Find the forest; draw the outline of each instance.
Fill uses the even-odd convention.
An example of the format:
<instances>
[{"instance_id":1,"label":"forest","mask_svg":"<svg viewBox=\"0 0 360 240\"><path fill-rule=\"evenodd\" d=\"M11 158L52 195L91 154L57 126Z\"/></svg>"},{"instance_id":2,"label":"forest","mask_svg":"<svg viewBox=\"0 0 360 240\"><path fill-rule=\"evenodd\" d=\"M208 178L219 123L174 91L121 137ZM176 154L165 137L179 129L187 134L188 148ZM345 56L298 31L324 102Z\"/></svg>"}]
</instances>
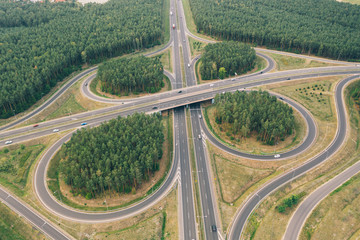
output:
<instances>
[{"instance_id":1,"label":"forest","mask_svg":"<svg viewBox=\"0 0 360 240\"><path fill-rule=\"evenodd\" d=\"M286 104L277 100L276 96L271 96L267 91L252 91L248 93L244 91L237 91L233 93L217 94L215 98L215 121L224 131L232 133L235 136L240 136L240 140L245 139L253 134L257 135L257 140L269 145L273 145L288 136L292 134L295 127L295 122L292 108Z\"/></svg>"},{"instance_id":2,"label":"forest","mask_svg":"<svg viewBox=\"0 0 360 240\"><path fill-rule=\"evenodd\" d=\"M225 40L235 40L285 51L289 51L306 54L312 54L335 59L350 60L360 60L360 6L331 0L224 0L220 1L216 0L192 0L190 3L193 16L198 31Z\"/></svg>"},{"instance_id":3,"label":"forest","mask_svg":"<svg viewBox=\"0 0 360 240\"><path fill-rule=\"evenodd\" d=\"M159 91L164 85L163 78L164 80L163 67L159 58L148 58L144 56L138 56L140 57L126 58L122 58L108 61L99 66L97 77L101 83L101 89L102 91L117 95L132 93L147 92L153 93Z\"/></svg>"},{"instance_id":4,"label":"forest","mask_svg":"<svg viewBox=\"0 0 360 240\"><path fill-rule=\"evenodd\" d=\"M210 44L205 47L205 51L201 58L200 74L203 80L208 80L220 78L221 79L231 76L235 75L235 73L240 74L244 73L254 68L255 64L256 55L255 50L248 45L242 43L231 41L227 41L219 43Z\"/></svg>"},{"instance_id":5,"label":"forest","mask_svg":"<svg viewBox=\"0 0 360 240\"><path fill-rule=\"evenodd\" d=\"M164 0L133 0L131 4L125 0L111 0L104 4L87 4L83 5L70 2L62 2L58 3L21 1L16 2L0 0L0 118L7 118L27 109L54 87L58 81L62 80L72 72L78 69L85 63L93 64L105 59L160 44L164 41L163 20L162 12Z\"/></svg>"},{"instance_id":6,"label":"forest","mask_svg":"<svg viewBox=\"0 0 360 240\"><path fill-rule=\"evenodd\" d=\"M123 118L114 119L95 128L78 130L72 137L71 140L63 145L60 151L61 162L60 163L60 170L65 180L66 184L70 185L74 192L80 192L88 198L106 194L107 190L111 196L111 192L127 193L134 189L138 188L142 182L147 180L153 172L159 169L159 159L161 159L163 152L162 148L164 140L163 127L160 114L145 115L144 113L136 113L136 114Z\"/></svg>"}]
</instances>

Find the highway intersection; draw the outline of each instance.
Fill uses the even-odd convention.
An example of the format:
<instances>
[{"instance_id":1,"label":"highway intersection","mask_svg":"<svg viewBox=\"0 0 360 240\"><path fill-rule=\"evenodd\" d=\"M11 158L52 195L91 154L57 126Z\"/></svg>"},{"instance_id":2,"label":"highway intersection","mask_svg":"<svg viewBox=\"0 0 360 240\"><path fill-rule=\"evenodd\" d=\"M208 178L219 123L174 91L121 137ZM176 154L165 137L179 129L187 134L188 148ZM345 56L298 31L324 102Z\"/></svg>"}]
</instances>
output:
<instances>
[{"instance_id":1,"label":"highway intersection","mask_svg":"<svg viewBox=\"0 0 360 240\"><path fill-rule=\"evenodd\" d=\"M0 146L4 145L6 141L10 140L17 143L52 134L54 129L67 130L76 130L84 120L91 127L119 116L124 116L138 112L150 112L167 110L174 109L174 152L172 166L165 180L159 189L140 202L123 209L106 212L86 212L73 209L61 203L52 196L46 185L46 169L52 157L65 141L70 139L72 133L67 134L50 147L40 160L34 175L34 188L39 199L46 209L64 218L81 222L107 222L136 215L152 206L160 200L178 183L181 214L179 223L180 239L199 239L198 224L203 224L205 239L223 239L226 234L221 232L220 224L211 178L208 155L202 139L203 135L211 142L220 148L232 154L246 158L260 160L274 160L274 155L252 155L240 152L225 145L215 138L207 128L201 115L200 102L211 99L218 93L241 90L272 83L324 76L351 75L337 85L335 98L338 117L338 125L336 137L328 147L320 154L309 160L303 165L281 175L267 183L254 193L239 209L228 233L227 239L239 239L249 216L260 202L267 196L281 186L311 170L333 155L342 145L346 139L347 125L346 111L343 99L343 90L347 83L360 78L360 67L352 63L345 63L332 60L323 60L346 65L340 66L292 70L279 72L270 72L274 67L274 61L265 53L272 50L257 49L257 54L267 60L267 67L263 71L227 80L219 81L206 84L197 85L194 71L195 59L191 59L188 40L189 35L203 41L208 41L195 36L186 28L185 17L181 1L176 2L172 0L170 4L171 11L175 14L170 15L170 26L176 23L176 29L171 31L169 42L163 48L147 55L153 55L165 50L169 47L173 46L174 74L164 72L171 82L173 91L127 100L102 98L91 93L89 88L90 82L96 75L97 67L90 68L70 80L41 106L24 117L0 128ZM81 86L81 93L92 100L110 103L114 106L43 122L35 129L31 126L16 128L18 124L24 122L48 107L74 84L88 74ZM24 203L0 187L0 199L17 212L25 217L51 238L56 239L72 239L64 233L46 220ZM310 113L300 105L290 99L285 98L284 101L293 106L306 119L307 129L307 136L299 146L287 152L281 153L280 160L299 154L310 147L316 136L316 125ZM297 239L298 231L315 205L303 211L303 216L294 222L294 217L290 223L284 239ZM195 210L193 172L195 170L200 194L202 216L197 216ZM356 173L358 164L341 173L342 179L337 181L338 185ZM191 169L189 145L192 141L195 151L196 169ZM193 139L188 139L187 121L190 121ZM182 51L184 70L182 75L180 53L180 45ZM329 188L322 192L320 200L330 192ZM186 118L186 106L189 106L190 118ZM213 231L212 226L218 226L217 231Z\"/></svg>"}]
</instances>

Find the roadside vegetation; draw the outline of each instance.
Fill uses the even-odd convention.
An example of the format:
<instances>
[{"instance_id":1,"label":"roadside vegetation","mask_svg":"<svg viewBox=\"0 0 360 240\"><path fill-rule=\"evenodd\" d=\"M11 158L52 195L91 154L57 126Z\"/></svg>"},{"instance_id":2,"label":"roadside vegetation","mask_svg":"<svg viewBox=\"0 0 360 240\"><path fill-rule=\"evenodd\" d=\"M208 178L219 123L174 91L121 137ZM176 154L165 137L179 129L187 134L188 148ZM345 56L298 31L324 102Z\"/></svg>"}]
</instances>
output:
<instances>
[{"instance_id":1,"label":"roadside vegetation","mask_svg":"<svg viewBox=\"0 0 360 240\"><path fill-rule=\"evenodd\" d=\"M195 0L190 2L192 14L198 32L207 34L225 40L235 40L285 51L292 51L298 53L305 53L337 59L354 60L360 60L360 40L356 36L360 35L360 25L359 6L341 3L335 1L321 0L322 1L314 0L309 1L305 0L296 1L291 4L285 0L259 0L255 1L247 0L236 1L226 0L220 3L216 0L205 1L203 0Z\"/></svg>"},{"instance_id":2,"label":"roadside vegetation","mask_svg":"<svg viewBox=\"0 0 360 240\"><path fill-rule=\"evenodd\" d=\"M41 144L32 145L28 146L21 144L7 147L0 150L0 184L6 187L19 196L23 196L25 193L25 188L27 185L29 172L36 159L41 153L45 146Z\"/></svg>"},{"instance_id":3,"label":"roadside vegetation","mask_svg":"<svg viewBox=\"0 0 360 240\"><path fill-rule=\"evenodd\" d=\"M2 203L0 203L0 240L31 240L46 239L46 237L38 230L30 225L27 220L19 217L20 216Z\"/></svg>"},{"instance_id":4,"label":"roadside vegetation","mask_svg":"<svg viewBox=\"0 0 360 240\"><path fill-rule=\"evenodd\" d=\"M116 56L157 45L164 41L165 35L162 29L165 16L162 12L164 1L137 0L130 5L125 0L111 1L104 4L87 4L83 6L72 2L51 3L47 2L25 3L0 1L1 16L0 21L0 53L0 80L0 118L7 118L27 109L54 87L56 83L83 65L96 63L104 59Z\"/></svg>"},{"instance_id":5,"label":"roadside vegetation","mask_svg":"<svg viewBox=\"0 0 360 240\"><path fill-rule=\"evenodd\" d=\"M278 100L275 96L271 96L268 92L262 91L252 91L248 93L243 91L237 91L233 93L229 93L219 94L215 96L215 121L219 126L220 131L226 132L227 135L230 136L231 140L244 141L253 134L257 136L257 140L268 145L275 145L280 141L284 141L286 137L292 134L294 130L295 124L293 113L293 109L288 105Z\"/></svg>"},{"instance_id":6,"label":"roadside vegetation","mask_svg":"<svg viewBox=\"0 0 360 240\"><path fill-rule=\"evenodd\" d=\"M272 58L273 58L276 63L276 70L281 71L296 69L308 68L319 67L333 66L337 64L333 64L309 59L301 58L300 58L277 54L265 52L264 53Z\"/></svg>"},{"instance_id":7,"label":"roadside vegetation","mask_svg":"<svg viewBox=\"0 0 360 240\"><path fill-rule=\"evenodd\" d=\"M236 42L223 42L219 43L206 45L204 49L204 53L201 58L200 72L202 80L222 79L226 78L230 76L239 75L247 72L251 70L255 67L255 61L256 57L255 50L248 45Z\"/></svg>"},{"instance_id":8,"label":"roadside vegetation","mask_svg":"<svg viewBox=\"0 0 360 240\"><path fill-rule=\"evenodd\" d=\"M121 58L108 61L99 66L97 77L100 81L102 91L117 95L127 95L130 93L136 93L145 92L154 93L158 91L164 86L163 77L163 66L158 57L154 58L148 58L144 56L138 56L140 57L126 58Z\"/></svg>"},{"instance_id":9,"label":"roadside vegetation","mask_svg":"<svg viewBox=\"0 0 360 240\"><path fill-rule=\"evenodd\" d=\"M353 104L349 102L349 91L347 87L345 90L345 97L348 110L350 123L349 136L345 143L334 156L330 157L326 162L293 181L283 186L266 198L252 214L252 220L245 229L244 236L254 239L281 239L285 231L288 222L293 213L297 207L286 208L285 214L279 212L277 206L282 205L285 200L290 198L294 195L303 195L297 204L315 189L343 171L359 159L358 151L359 133L359 116L355 109ZM318 136L315 143L310 149L293 159L290 163L285 165L281 168L281 172L294 168L304 161L308 160L319 153L330 144L335 135L336 125L336 118L327 118L322 120L319 116L314 116L319 129ZM322 233L329 232L329 234L321 234L316 237L311 237L313 229L317 229L319 225L317 223L321 224L321 218L316 218L308 227L310 237L305 234L305 239L325 239L330 238L349 239L351 231L348 232L346 227L339 227L340 222L332 217L326 213L329 217L324 226ZM339 79L343 79L345 76L340 77L327 77L310 80L303 80L291 87L297 88L304 83L317 84L326 81L333 83L329 93L333 96L334 87ZM272 90L279 91L283 88L289 87L292 83L284 83L282 84L273 84L278 87L272 86ZM308 107L311 112L319 107L315 105ZM332 96L330 106L335 113L333 98ZM342 215L340 210L335 210L340 219ZM341 223L349 226L353 227L352 223L346 222ZM304 103L304 100L299 100L300 103ZM288 91L289 96L293 94ZM330 225L331 231L328 231ZM337 200L336 203L341 203Z\"/></svg>"}]
</instances>

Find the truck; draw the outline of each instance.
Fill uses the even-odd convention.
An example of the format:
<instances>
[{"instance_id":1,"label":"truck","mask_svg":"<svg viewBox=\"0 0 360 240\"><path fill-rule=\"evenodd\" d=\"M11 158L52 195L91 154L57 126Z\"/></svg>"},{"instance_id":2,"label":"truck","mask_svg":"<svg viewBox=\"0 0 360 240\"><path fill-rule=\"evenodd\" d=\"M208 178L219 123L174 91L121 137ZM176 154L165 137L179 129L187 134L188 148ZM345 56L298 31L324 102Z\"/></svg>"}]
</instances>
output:
<instances>
[{"instance_id":1,"label":"truck","mask_svg":"<svg viewBox=\"0 0 360 240\"><path fill-rule=\"evenodd\" d=\"M175 29L175 24L174 25L173 23L172 28Z\"/></svg>"}]
</instances>

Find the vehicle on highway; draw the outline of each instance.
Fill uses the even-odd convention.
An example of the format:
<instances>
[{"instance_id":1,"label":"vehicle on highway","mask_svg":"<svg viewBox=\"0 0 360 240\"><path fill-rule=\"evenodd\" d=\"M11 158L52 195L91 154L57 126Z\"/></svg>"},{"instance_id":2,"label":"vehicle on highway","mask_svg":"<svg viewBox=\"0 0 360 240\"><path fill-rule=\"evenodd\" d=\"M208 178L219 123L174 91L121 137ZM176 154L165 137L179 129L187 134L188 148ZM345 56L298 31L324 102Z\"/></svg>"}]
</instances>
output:
<instances>
[{"instance_id":1,"label":"vehicle on highway","mask_svg":"<svg viewBox=\"0 0 360 240\"><path fill-rule=\"evenodd\" d=\"M213 232L217 232L217 228L216 225L212 225L211 228L212 233Z\"/></svg>"},{"instance_id":2,"label":"vehicle on highway","mask_svg":"<svg viewBox=\"0 0 360 240\"><path fill-rule=\"evenodd\" d=\"M178 93L182 93L181 89L179 92L178 90Z\"/></svg>"},{"instance_id":3,"label":"vehicle on highway","mask_svg":"<svg viewBox=\"0 0 360 240\"><path fill-rule=\"evenodd\" d=\"M89 85L87 84L89 83L85 83L85 86Z\"/></svg>"},{"instance_id":4,"label":"vehicle on highway","mask_svg":"<svg viewBox=\"0 0 360 240\"><path fill-rule=\"evenodd\" d=\"M284 98L283 97L279 97L280 100L284 100Z\"/></svg>"},{"instance_id":5,"label":"vehicle on highway","mask_svg":"<svg viewBox=\"0 0 360 240\"><path fill-rule=\"evenodd\" d=\"M188 67L190 67L190 64L188 64Z\"/></svg>"},{"instance_id":6,"label":"vehicle on highway","mask_svg":"<svg viewBox=\"0 0 360 240\"><path fill-rule=\"evenodd\" d=\"M7 145L13 143L11 142L13 141L9 140L4 143Z\"/></svg>"},{"instance_id":7,"label":"vehicle on highway","mask_svg":"<svg viewBox=\"0 0 360 240\"><path fill-rule=\"evenodd\" d=\"M85 122L80 124L82 125L81 126L87 125L87 123Z\"/></svg>"},{"instance_id":8,"label":"vehicle on highway","mask_svg":"<svg viewBox=\"0 0 360 240\"><path fill-rule=\"evenodd\" d=\"M215 84L210 84L210 87L213 87L214 85Z\"/></svg>"},{"instance_id":9,"label":"vehicle on highway","mask_svg":"<svg viewBox=\"0 0 360 240\"><path fill-rule=\"evenodd\" d=\"M288 77L287 80L290 80L292 78Z\"/></svg>"},{"instance_id":10,"label":"vehicle on highway","mask_svg":"<svg viewBox=\"0 0 360 240\"><path fill-rule=\"evenodd\" d=\"M159 107L155 106L154 105L153 109L157 109Z\"/></svg>"},{"instance_id":11,"label":"vehicle on highway","mask_svg":"<svg viewBox=\"0 0 360 240\"><path fill-rule=\"evenodd\" d=\"M203 116L199 115L199 119L203 118L201 117Z\"/></svg>"},{"instance_id":12,"label":"vehicle on highway","mask_svg":"<svg viewBox=\"0 0 360 240\"><path fill-rule=\"evenodd\" d=\"M34 125L32 126L34 127L38 127L40 125L36 124Z\"/></svg>"},{"instance_id":13,"label":"vehicle on highway","mask_svg":"<svg viewBox=\"0 0 360 240\"><path fill-rule=\"evenodd\" d=\"M199 134L198 138L201 139L201 135Z\"/></svg>"},{"instance_id":14,"label":"vehicle on highway","mask_svg":"<svg viewBox=\"0 0 360 240\"><path fill-rule=\"evenodd\" d=\"M276 154L275 156L274 154L274 158L280 158L280 154Z\"/></svg>"},{"instance_id":15,"label":"vehicle on highway","mask_svg":"<svg viewBox=\"0 0 360 240\"><path fill-rule=\"evenodd\" d=\"M175 29L175 24L174 25L173 23L172 28Z\"/></svg>"},{"instance_id":16,"label":"vehicle on highway","mask_svg":"<svg viewBox=\"0 0 360 240\"><path fill-rule=\"evenodd\" d=\"M170 15L173 15L173 13L174 12L170 11Z\"/></svg>"},{"instance_id":17,"label":"vehicle on highway","mask_svg":"<svg viewBox=\"0 0 360 240\"><path fill-rule=\"evenodd\" d=\"M54 129L53 132L59 132L59 129Z\"/></svg>"},{"instance_id":18,"label":"vehicle on highway","mask_svg":"<svg viewBox=\"0 0 360 240\"><path fill-rule=\"evenodd\" d=\"M260 74L263 74L263 71L261 71Z\"/></svg>"},{"instance_id":19,"label":"vehicle on highway","mask_svg":"<svg viewBox=\"0 0 360 240\"><path fill-rule=\"evenodd\" d=\"M235 79L231 79L231 81L235 81Z\"/></svg>"},{"instance_id":20,"label":"vehicle on highway","mask_svg":"<svg viewBox=\"0 0 360 240\"><path fill-rule=\"evenodd\" d=\"M183 39L183 42L185 42L185 39Z\"/></svg>"}]
</instances>

